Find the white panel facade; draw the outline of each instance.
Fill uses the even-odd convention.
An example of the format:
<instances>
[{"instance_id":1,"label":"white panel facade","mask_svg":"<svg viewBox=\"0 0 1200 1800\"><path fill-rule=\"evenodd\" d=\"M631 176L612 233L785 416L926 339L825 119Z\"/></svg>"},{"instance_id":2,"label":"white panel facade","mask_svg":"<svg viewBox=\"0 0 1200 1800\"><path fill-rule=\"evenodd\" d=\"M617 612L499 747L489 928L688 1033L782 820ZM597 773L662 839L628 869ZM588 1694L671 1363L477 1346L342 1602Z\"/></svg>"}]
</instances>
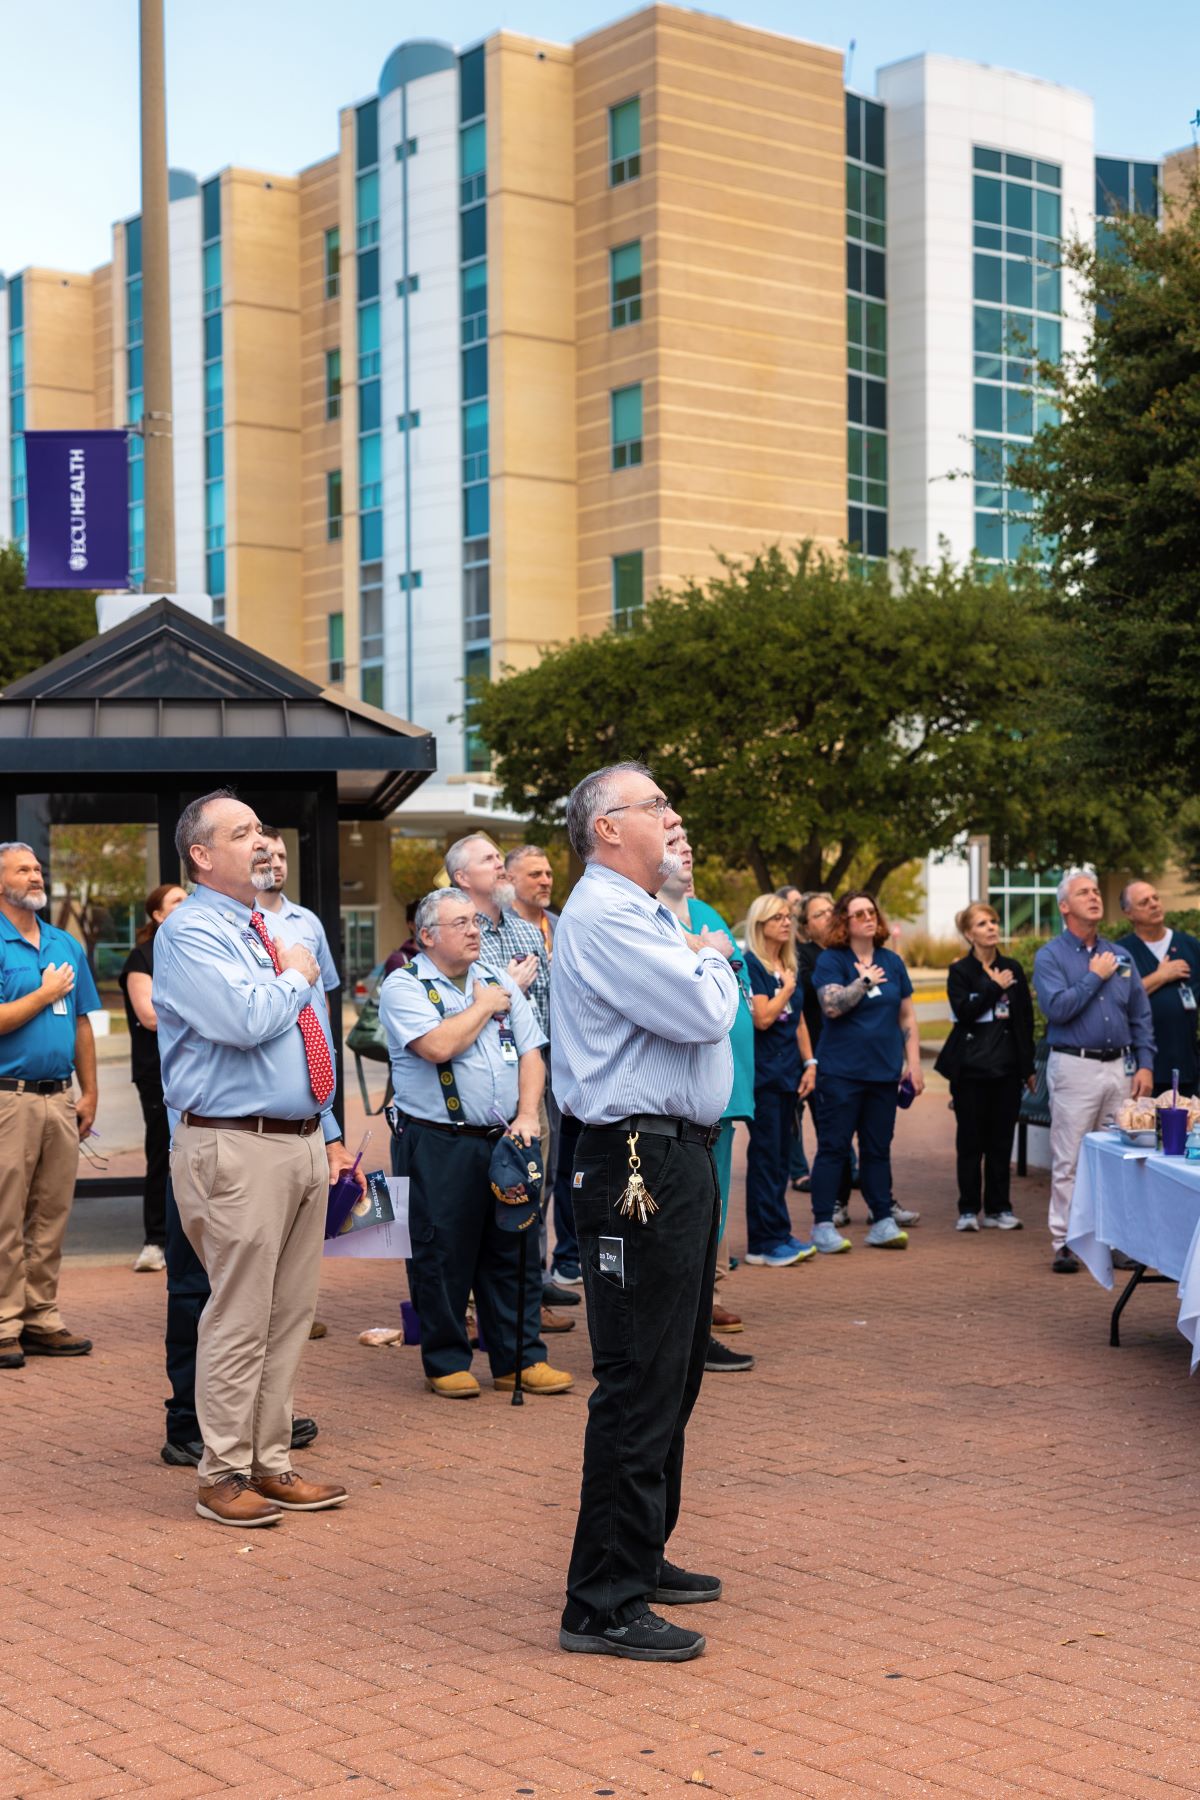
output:
<instances>
[{"instance_id":1,"label":"white panel facade","mask_svg":"<svg viewBox=\"0 0 1200 1800\"><path fill-rule=\"evenodd\" d=\"M955 561L966 559L974 545L973 462L973 147L980 144L1061 165L1063 235L1091 238L1094 189L1093 102L1084 94L1031 77L943 56L924 55L882 69L876 86L887 109L888 279L889 538L893 548L912 548L922 560L934 560L944 538ZM1064 280L1064 353L1080 346L1086 331L1079 293Z\"/></svg>"},{"instance_id":2,"label":"white panel facade","mask_svg":"<svg viewBox=\"0 0 1200 1800\"><path fill-rule=\"evenodd\" d=\"M176 585L181 593L202 593L206 589L204 499L201 201L198 195L172 201L169 210L170 292L172 354L173 447L176 543Z\"/></svg>"},{"instance_id":3,"label":"white panel facade","mask_svg":"<svg viewBox=\"0 0 1200 1800\"><path fill-rule=\"evenodd\" d=\"M9 396L9 307L7 286L0 287L0 542L7 542L11 536L11 462Z\"/></svg>"},{"instance_id":4,"label":"white panel facade","mask_svg":"<svg viewBox=\"0 0 1200 1800\"><path fill-rule=\"evenodd\" d=\"M459 253L458 79L456 69L426 76L382 98L379 106L384 509L385 706L419 720L437 732L439 774L461 772L463 765L463 725L448 722L463 711L462 551ZM405 411L406 317L407 333L408 409L420 413L419 427L407 433L396 422ZM399 578L408 566L421 574L421 587L402 593ZM413 652L411 703L406 657L408 610L411 605ZM417 291L399 298L395 289L406 271L419 279ZM416 138L418 151L403 162L396 159L395 145ZM405 451L409 454L409 497L406 520Z\"/></svg>"}]
</instances>

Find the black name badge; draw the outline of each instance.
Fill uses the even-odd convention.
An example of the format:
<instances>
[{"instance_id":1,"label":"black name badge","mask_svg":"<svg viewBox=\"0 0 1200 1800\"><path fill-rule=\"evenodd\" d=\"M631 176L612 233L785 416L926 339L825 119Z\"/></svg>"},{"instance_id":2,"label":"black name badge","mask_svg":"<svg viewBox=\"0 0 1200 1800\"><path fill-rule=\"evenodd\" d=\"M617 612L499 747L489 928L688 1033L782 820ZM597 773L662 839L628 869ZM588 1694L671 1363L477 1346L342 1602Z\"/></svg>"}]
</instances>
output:
<instances>
[{"instance_id":1,"label":"black name badge","mask_svg":"<svg viewBox=\"0 0 1200 1800\"><path fill-rule=\"evenodd\" d=\"M614 1281L623 1288L625 1284L624 1279L624 1239L603 1236L598 1239L599 1267L600 1273L607 1278Z\"/></svg>"}]
</instances>

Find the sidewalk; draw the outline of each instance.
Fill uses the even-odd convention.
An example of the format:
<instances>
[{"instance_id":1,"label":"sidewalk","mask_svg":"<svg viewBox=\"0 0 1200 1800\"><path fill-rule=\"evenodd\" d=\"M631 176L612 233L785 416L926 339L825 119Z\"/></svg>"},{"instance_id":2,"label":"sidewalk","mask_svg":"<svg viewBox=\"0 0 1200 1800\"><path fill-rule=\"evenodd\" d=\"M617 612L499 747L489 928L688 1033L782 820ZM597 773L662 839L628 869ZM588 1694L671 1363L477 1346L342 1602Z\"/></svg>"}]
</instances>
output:
<instances>
[{"instance_id":1,"label":"sidewalk","mask_svg":"<svg viewBox=\"0 0 1200 1800\"><path fill-rule=\"evenodd\" d=\"M693 1425L676 1559L725 1578L725 1602L686 1614L710 1635L703 1659L668 1668L560 1654L555 1637L576 1502L588 1380L585 1330L552 1340L552 1357L577 1375L574 1393L514 1408L494 1393L456 1407L423 1392L416 1352L360 1348L359 1329L395 1319L402 1268L341 1263L327 1267L319 1308L330 1335L307 1348L297 1400L322 1426L302 1468L346 1481L352 1499L342 1513L294 1517L270 1533L227 1532L194 1517L192 1473L161 1465L161 1279L69 1260L62 1280L66 1320L97 1340L90 1358L0 1374L6 1513L0 1598L0 1796L104 1797L445 1796L788 1796L1185 1796L1197 1792L1196 1610L1200 1586L1200 1388L1190 1382L1170 1288L1142 1289L1127 1311L1122 1351L1107 1348L1108 1297L1087 1277L1049 1274L1043 1179L1014 1184L1025 1232L955 1235L950 1116L933 1092L901 1120L896 1193L924 1214L906 1254L867 1252L856 1195L853 1254L780 1271L739 1268L725 1298L745 1315L754 1373L708 1378Z\"/></svg>"}]
</instances>

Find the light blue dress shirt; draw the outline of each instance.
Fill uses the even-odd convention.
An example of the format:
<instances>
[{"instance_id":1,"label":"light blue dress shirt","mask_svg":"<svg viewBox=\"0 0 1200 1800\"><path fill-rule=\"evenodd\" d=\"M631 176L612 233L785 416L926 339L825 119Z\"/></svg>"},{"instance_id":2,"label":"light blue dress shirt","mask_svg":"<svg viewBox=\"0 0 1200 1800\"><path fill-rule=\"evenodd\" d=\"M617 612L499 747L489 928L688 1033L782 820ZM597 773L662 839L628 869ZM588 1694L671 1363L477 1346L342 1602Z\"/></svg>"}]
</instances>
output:
<instances>
[{"instance_id":1,"label":"light blue dress shirt","mask_svg":"<svg viewBox=\"0 0 1200 1800\"><path fill-rule=\"evenodd\" d=\"M22 1026L0 1036L0 1076L31 1081L70 1080L74 1067L77 1020L80 1014L99 1010L101 1003L81 944L65 932L39 919L40 946L34 947L4 915L0 913L0 1001L9 1002L26 997L40 988L43 970L50 964L72 963L76 981L56 1012L53 1006L45 1007Z\"/></svg>"},{"instance_id":2,"label":"light blue dress shirt","mask_svg":"<svg viewBox=\"0 0 1200 1800\"><path fill-rule=\"evenodd\" d=\"M1037 951L1034 961L1034 981L1039 1002L1047 1021L1047 1039L1051 1048L1064 1047L1121 1050L1131 1046L1139 1068L1152 1069L1155 1049L1150 1000L1129 954L1121 945L1098 936L1092 947L1067 928ZM1106 951L1118 957L1118 968L1107 980L1089 971L1091 958Z\"/></svg>"},{"instance_id":3,"label":"light blue dress shirt","mask_svg":"<svg viewBox=\"0 0 1200 1800\"><path fill-rule=\"evenodd\" d=\"M251 927L249 906L201 885L161 925L155 937L152 997L158 1020L158 1037L164 1092L173 1133L184 1110L212 1117L310 1118L319 1111L326 1142L341 1136L329 1099L319 1108L313 1094L304 1043L297 1021L306 1003L313 1005L337 1069L324 994L292 969L277 975L266 950Z\"/></svg>"},{"instance_id":4,"label":"light blue dress shirt","mask_svg":"<svg viewBox=\"0 0 1200 1800\"><path fill-rule=\"evenodd\" d=\"M322 988L327 992L341 987L340 978L332 956L324 928L319 918L312 910L291 901L284 894L279 912L261 909L269 932L276 940L290 947L299 944L310 950L320 968Z\"/></svg>"},{"instance_id":5,"label":"light blue dress shirt","mask_svg":"<svg viewBox=\"0 0 1200 1800\"><path fill-rule=\"evenodd\" d=\"M379 989L379 1011L390 1049L393 1084L398 1104L408 1116L442 1125L450 1122L436 1066L408 1047L443 1021L422 983L423 978L434 982L447 1018L467 1010L473 1002L475 981L498 980L508 989L513 1001L507 1017L515 1040L518 1061L506 1060L502 1052L498 1019L489 1021L472 1044L451 1061L462 1107L462 1122L473 1126L494 1126L515 1116L518 1101L518 1062L522 1055L546 1042L531 1006L507 972L489 968L482 961L471 965L466 977L465 993L422 952L415 958L416 975L400 969L390 974Z\"/></svg>"},{"instance_id":6,"label":"light blue dress shirt","mask_svg":"<svg viewBox=\"0 0 1200 1800\"><path fill-rule=\"evenodd\" d=\"M727 960L716 950L691 951L675 916L653 896L622 875L593 862L571 894L557 924L551 1000L551 1060L553 1093L561 1111L591 1125L611 1123L633 1114L662 1115L709 1126L721 1119L731 1095L734 1063L728 1038L739 1008L738 981Z\"/></svg>"}]
</instances>

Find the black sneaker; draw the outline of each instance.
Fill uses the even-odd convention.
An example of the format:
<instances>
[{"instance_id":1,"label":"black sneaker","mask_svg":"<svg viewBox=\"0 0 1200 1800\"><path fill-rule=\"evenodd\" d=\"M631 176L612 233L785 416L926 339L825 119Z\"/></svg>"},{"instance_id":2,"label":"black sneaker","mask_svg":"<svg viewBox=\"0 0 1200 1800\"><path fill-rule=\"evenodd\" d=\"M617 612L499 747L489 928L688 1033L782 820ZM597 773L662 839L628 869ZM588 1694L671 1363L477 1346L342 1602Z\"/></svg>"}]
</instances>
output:
<instances>
[{"instance_id":1,"label":"black sneaker","mask_svg":"<svg viewBox=\"0 0 1200 1800\"><path fill-rule=\"evenodd\" d=\"M580 1304L580 1294L571 1288L563 1286L547 1276L543 1281L542 1293L543 1303L548 1307L575 1306Z\"/></svg>"},{"instance_id":2,"label":"black sneaker","mask_svg":"<svg viewBox=\"0 0 1200 1800\"><path fill-rule=\"evenodd\" d=\"M706 1372L742 1372L751 1370L754 1366L755 1360L754 1356L743 1352L735 1352L714 1338L710 1338L710 1343L705 1359L704 1367Z\"/></svg>"},{"instance_id":3,"label":"black sneaker","mask_svg":"<svg viewBox=\"0 0 1200 1800\"><path fill-rule=\"evenodd\" d=\"M1058 1273L1073 1273L1079 1270L1080 1264L1077 1258L1071 1250L1064 1246L1057 1250L1052 1261L1052 1271Z\"/></svg>"},{"instance_id":4,"label":"black sneaker","mask_svg":"<svg viewBox=\"0 0 1200 1800\"><path fill-rule=\"evenodd\" d=\"M560 1626L559 1647L570 1652L618 1656L633 1660L660 1662L680 1662L692 1659L703 1652L707 1641L702 1634L675 1626L648 1609L623 1625L600 1627L599 1622L584 1615L577 1629Z\"/></svg>"},{"instance_id":5,"label":"black sneaker","mask_svg":"<svg viewBox=\"0 0 1200 1800\"><path fill-rule=\"evenodd\" d=\"M303 1416L293 1416L290 1449L300 1449L309 1447L318 1435L318 1426L314 1418Z\"/></svg>"},{"instance_id":6,"label":"black sneaker","mask_svg":"<svg viewBox=\"0 0 1200 1800\"><path fill-rule=\"evenodd\" d=\"M166 1465L179 1467L188 1466L197 1467L204 1448L203 1442L199 1440L184 1442L168 1440L162 1446L160 1452L161 1459Z\"/></svg>"},{"instance_id":7,"label":"black sneaker","mask_svg":"<svg viewBox=\"0 0 1200 1800\"><path fill-rule=\"evenodd\" d=\"M663 1560L658 1586L652 1597L655 1603L672 1605L718 1601L722 1594L722 1583L718 1577L690 1572Z\"/></svg>"}]
</instances>

